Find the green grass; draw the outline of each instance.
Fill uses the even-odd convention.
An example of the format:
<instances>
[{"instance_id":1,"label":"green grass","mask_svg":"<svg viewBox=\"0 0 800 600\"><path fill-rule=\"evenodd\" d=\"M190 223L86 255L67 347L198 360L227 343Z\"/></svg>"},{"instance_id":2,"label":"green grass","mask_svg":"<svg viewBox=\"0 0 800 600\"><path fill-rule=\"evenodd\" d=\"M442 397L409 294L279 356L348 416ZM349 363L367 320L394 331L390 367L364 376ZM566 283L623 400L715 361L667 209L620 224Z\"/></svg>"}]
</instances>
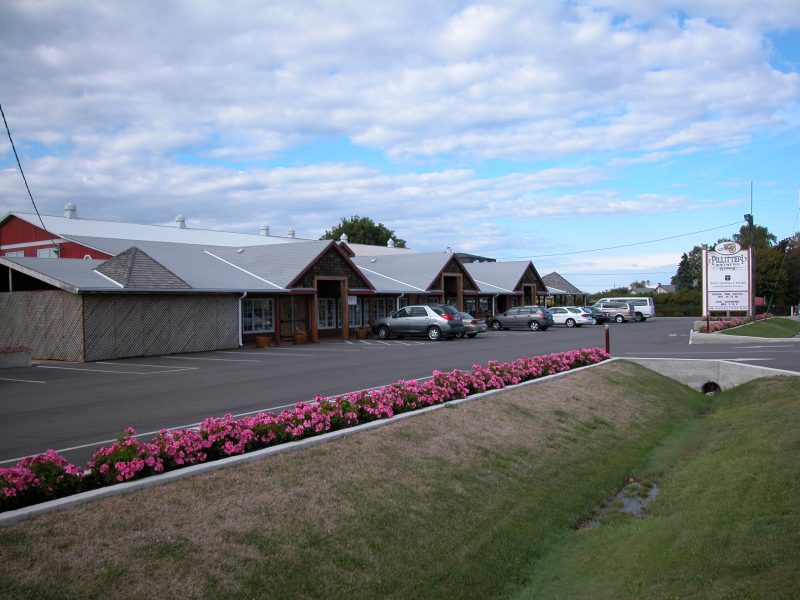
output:
<instances>
[{"instance_id":1,"label":"green grass","mask_svg":"<svg viewBox=\"0 0 800 600\"><path fill-rule=\"evenodd\" d=\"M736 328L722 331L723 334L731 335L772 338L790 338L800 333L800 321L792 319L779 317L775 317L769 319L749 324Z\"/></svg>"},{"instance_id":2,"label":"green grass","mask_svg":"<svg viewBox=\"0 0 800 600\"><path fill-rule=\"evenodd\" d=\"M581 530L565 534L531 570L530 580L515 598L696 598L787 599L800 597L800 403L800 378L777 378L755 381L716 397L717 409L705 418L689 421L659 443L636 468L637 474L659 480L660 493L646 518L612 520L593 530Z\"/></svg>"},{"instance_id":3,"label":"green grass","mask_svg":"<svg viewBox=\"0 0 800 600\"><path fill-rule=\"evenodd\" d=\"M300 598L482 598L525 597L561 598L784 597L800 588L798 511L800 486L798 383L770 379L712 399L636 365L618 362L420 416L331 443L50 514L0 530L0 597L26 598L257 597ZM644 519L613 518L596 530L573 529L616 492L633 473L641 481L659 483L660 494Z\"/></svg>"}]
</instances>

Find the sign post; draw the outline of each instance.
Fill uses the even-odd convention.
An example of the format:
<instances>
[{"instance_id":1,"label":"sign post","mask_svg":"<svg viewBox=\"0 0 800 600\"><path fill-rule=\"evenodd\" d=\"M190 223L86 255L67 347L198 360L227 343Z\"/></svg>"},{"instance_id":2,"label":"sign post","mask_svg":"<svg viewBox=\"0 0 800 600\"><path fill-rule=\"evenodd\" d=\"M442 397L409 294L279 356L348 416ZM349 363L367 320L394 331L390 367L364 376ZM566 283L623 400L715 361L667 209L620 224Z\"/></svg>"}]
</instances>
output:
<instances>
[{"instance_id":1,"label":"sign post","mask_svg":"<svg viewBox=\"0 0 800 600\"><path fill-rule=\"evenodd\" d=\"M752 256L751 249L742 250L740 244L730 241L723 241L716 245L714 250L703 250L703 278L704 284L703 307L703 314L710 320L710 311L730 311L752 313L752 285L751 274Z\"/></svg>"}]
</instances>

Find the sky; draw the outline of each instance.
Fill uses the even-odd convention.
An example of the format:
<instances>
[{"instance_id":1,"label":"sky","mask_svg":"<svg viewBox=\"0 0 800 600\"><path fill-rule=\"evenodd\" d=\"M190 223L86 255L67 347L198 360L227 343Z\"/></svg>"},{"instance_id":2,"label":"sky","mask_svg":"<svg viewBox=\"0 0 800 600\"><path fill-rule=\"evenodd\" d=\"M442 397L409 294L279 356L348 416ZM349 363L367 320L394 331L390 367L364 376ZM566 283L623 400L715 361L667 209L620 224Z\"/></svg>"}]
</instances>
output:
<instances>
[{"instance_id":1,"label":"sky","mask_svg":"<svg viewBox=\"0 0 800 600\"><path fill-rule=\"evenodd\" d=\"M2 0L0 4L0 100L38 211L60 216L67 201L77 204L79 217L173 226L176 214L185 215L187 227L256 233L265 223L276 236L295 228L298 237L317 239L344 217L365 216L388 226L415 251L438 252L446 248L506 260L532 260L541 275L556 271L589 293L642 280L668 284L684 251L735 234L752 208L755 220L781 239L797 232L800 207L800 12L796 0L613 0L554 2L377 1L272 2ZM5 131L0 139L0 211L34 212Z\"/></svg>"}]
</instances>

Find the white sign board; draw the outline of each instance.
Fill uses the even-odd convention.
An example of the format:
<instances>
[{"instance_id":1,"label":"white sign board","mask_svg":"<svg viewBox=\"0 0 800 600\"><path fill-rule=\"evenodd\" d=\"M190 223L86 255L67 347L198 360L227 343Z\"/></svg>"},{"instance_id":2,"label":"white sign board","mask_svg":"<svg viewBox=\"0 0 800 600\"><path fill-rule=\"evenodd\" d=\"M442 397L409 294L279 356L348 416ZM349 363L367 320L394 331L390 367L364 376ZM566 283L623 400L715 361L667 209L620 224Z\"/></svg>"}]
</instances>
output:
<instances>
[{"instance_id":1,"label":"white sign board","mask_svg":"<svg viewBox=\"0 0 800 600\"><path fill-rule=\"evenodd\" d=\"M749 250L743 250L736 242L721 242L712 250L703 250L703 266L704 298L703 314L707 315L709 311L737 311L750 312L751 289L750 285L751 265L750 261L751 255Z\"/></svg>"},{"instance_id":2,"label":"white sign board","mask_svg":"<svg viewBox=\"0 0 800 600\"><path fill-rule=\"evenodd\" d=\"M347 298L347 302L348 306L353 306L357 305L357 297L355 296L348 296Z\"/></svg>"}]
</instances>

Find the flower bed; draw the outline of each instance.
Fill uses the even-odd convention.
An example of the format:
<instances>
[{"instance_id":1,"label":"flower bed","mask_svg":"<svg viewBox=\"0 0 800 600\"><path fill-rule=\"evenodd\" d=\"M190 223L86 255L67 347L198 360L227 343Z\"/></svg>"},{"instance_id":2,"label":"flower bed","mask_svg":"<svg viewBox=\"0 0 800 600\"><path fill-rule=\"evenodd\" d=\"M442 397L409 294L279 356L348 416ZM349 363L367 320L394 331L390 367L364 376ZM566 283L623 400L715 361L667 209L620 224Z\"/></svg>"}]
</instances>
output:
<instances>
[{"instance_id":1,"label":"flower bed","mask_svg":"<svg viewBox=\"0 0 800 600\"><path fill-rule=\"evenodd\" d=\"M699 327L697 332L704 333L712 333L744 325L752 321L749 317L737 317L737 318L717 320L711 320L710 327L704 322ZM756 316L755 321L763 320L774 316L770 313L765 313Z\"/></svg>"},{"instance_id":2,"label":"flower bed","mask_svg":"<svg viewBox=\"0 0 800 600\"><path fill-rule=\"evenodd\" d=\"M85 470L71 464L53 450L21 460L15 467L0 468L0 511L10 510L88 490L144 477L194 464L231 456L354 426L495 389L597 363L610 358L603 349L591 348L534 357L524 357L510 363L491 361L484 366L474 364L471 371L452 370L448 372L434 371L431 379L422 382L401 380L382 388L345 394L332 399L316 396L312 402L300 402L292 409L277 413L267 412L236 419L232 415L204 420L197 429L161 430L150 443L137 440L133 428L126 429L116 442L95 452Z\"/></svg>"}]
</instances>

